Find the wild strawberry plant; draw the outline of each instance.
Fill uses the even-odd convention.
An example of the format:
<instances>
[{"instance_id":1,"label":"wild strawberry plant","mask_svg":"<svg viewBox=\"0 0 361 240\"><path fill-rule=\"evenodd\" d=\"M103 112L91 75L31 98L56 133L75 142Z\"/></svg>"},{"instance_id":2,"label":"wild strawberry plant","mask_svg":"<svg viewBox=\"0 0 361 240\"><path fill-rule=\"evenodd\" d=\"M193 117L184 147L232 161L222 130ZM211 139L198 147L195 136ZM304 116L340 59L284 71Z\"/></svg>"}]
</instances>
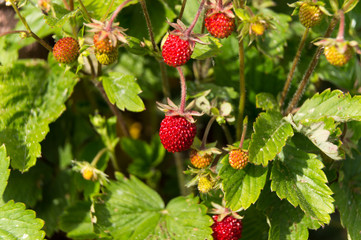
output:
<instances>
[{"instance_id":1,"label":"wild strawberry plant","mask_svg":"<svg viewBox=\"0 0 361 240\"><path fill-rule=\"evenodd\" d=\"M107 0L103 1L81 0L41 0L37 2L22 0L0 1L2 12L10 25L0 24L0 192L0 237L4 239L220 239L360 239L361 235L361 142L360 52L361 7L358 0L344 0L287 2L228 0L171 1L159 0Z\"/></svg>"}]
</instances>

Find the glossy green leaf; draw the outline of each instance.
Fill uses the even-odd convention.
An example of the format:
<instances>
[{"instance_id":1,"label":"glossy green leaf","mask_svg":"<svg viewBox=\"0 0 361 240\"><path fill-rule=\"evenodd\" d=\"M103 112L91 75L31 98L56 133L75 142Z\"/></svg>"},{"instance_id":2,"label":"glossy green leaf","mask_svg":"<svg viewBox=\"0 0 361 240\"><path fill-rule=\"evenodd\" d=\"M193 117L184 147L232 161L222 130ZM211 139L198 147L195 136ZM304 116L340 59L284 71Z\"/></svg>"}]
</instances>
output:
<instances>
[{"instance_id":1,"label":"glossy green leaf","mask_svg":"<svg viewBox=\"0 0 361 240\"><path fill-rule=\"evenodd\" d=\"M210 239L212 231L210 227L212 220L206 214L206 207L198 203L198 199L191 197L179 197L171 200L165 209L164 203L158 194L139 180L133 176L129 179L124 178L124 176L117 174L117 181L113 181L107 186L105 194L100 197L95 205L96 226L98 231L103 234L108 233L115 239L157 239L157 236L165 239L170 236L174 239Z\"/></svg>"},{"instance_id":2,"label":"glossy green leaf","mask_svg":"<svg viewBox=\"0 0 361 240\"><path fill-rule=\"evenodd\" d=\"M93 230L93 225L91 221L91 211L90 213L91 206L91 202L79 202L67 208L62 215L60 221L60 229L67 233L67 237L73 239L93 239L97 237Z\"/></svg>"},{"instance_id":3,"label":"glossy green leaf","mask_svg":"<svg viewBox=\"0 0 361 240\"><path fill-rule=\"evenodd\" d=\"M45 238L45 232L40 230L44 226L44 222L40 219L35 218L35 212L31 210L26 210L24 203L15 203L12 201L10 201L4 205L0 206L0 238L7 240L19 239L40 240Z\"/></svg>"},{"instance_id":4,"label":"glossy green leaf","mask_svg":"<svg viewBox=\"0 0 361 240\"><path fill-rule=\"evenodd\" d=\"M204 44L196 43L192 56L193 59L203 60L209 58L213 57L217 55L221 52L221 47L222 45L218 39L210 36L207 36L200 39L207 44Z\"/></svg>"},{"instance_id":5,"label":"glossy green leaf","mask_svg":"<svg viewBox=\"0 0 361 240\"><path fill-rule=\"evenodd\" d=\"M238 170L231 167L228 162L228 154L222 160L223 165L219 173L220 178L221 176L223 189L225 194L226 206L230 208L235 211L241 209L246 209L252 204L256 202L259 196L261 191L264 187L266 180L268 169L267 167L259 166L251 164L248 164L244 169Z\"/></svg>"},{"instance_id":6,"label":"glossy green leaf","mask_svg":"<svg viewBox=\"0 0 361 240\"><path fill-rule=\"evenodd\" d=\"M4 191L7 185L9 176L10 174L10 170L8 169L10 164L10 160L7 154L6 150L5 145L2 145L0 148L0 196L3 196ZM4 205L4 201L2 197L0 199L0 205Z\"/></svg>"},{"instance_id":7,"label":"glossy green leaf","mask_svg":"<svg viewBox=\"0 0 361 240\"><path fill-rule=\"evenodd\" d=\"M2 109L2 113L0 117L0 142L5 143L9 155L11 159L11 166L22 171L25 171L35 164L36 160L41 154L41 148L40 143L45 137L49 130L49 124L57 119L65 109L64 103L70 96L77 81L76 77L70 72L66 72L56 63L48 65L41 61L35 62L30 62L19 62L10 67L0 67L0 109Z\"/></svg>"},{"instance_id":8,"label":"glossy green leaf","mask_svg":"<svg viewBox=\"0 0 361 240\"><path fill-rule=\"evenodd\" d=\"M271 173L271 190L276 192L280 199L284 199L285 198L295 207L299 206L306 214L319 221L320 224L330 223L330 215L334 210L333 199L331 196L333 193L327 185L327 178L325 174L322 170L324 166L323 164L317 155L307 153L287 145L279 155L280 159L274 162Z\"/></svg>"},{"instance_id":9,"label":"glossy green leaf","mask_svg":"<svg viewBox=\"0 0 361 240\"><path fill-rule=\"evenodd\" d=\"M266 111L268 110L277 109L278 105L278 104L275 98L272 94L263 92L256 95L256 107Z\"/></svg>"},{"instance_id":10,"label":"glossy green leaf","mask_svg":"<svg viewBox=\"0 0 361 240\"><path fill-rule=\"evenodd\" d=\"M302 105L300 109L295 115L293 119L296 123L299 122L304 123L313 122L317 122L324 117L331 118L338 122L353 121L351 120L361 121L361 96L356 96L352 97L348 92L346 94L339 90L330 91L330 88L321 93L315 95L309 99Z\"/></svg>"},{"instance_id":11,"label":"glossy green leaf","mask_svg":"<svg viewBox=\"0 0 361 240\"><path fill-rule=\"evenodd\" d=\"M293 130L290 123L286 122L280 113L273 110L260 114L253 126L254 132L252 135L250 144L249 149L249 161L254 164L266 166L269 161L273 160L276 156L282 149L286 142L289 137L293 136Z\"/></svg>"},{"instance_id":12,"label":"glossy green leaf","mask_svg":"<svg viewBox=\"0 0 361 240\"><path fill-rule=\"evenodd\" d=\"M270 226L268 234L268 240L307 240L309 236L308 229L316 229L320 227L317 221L310 216L306 214L298 207L296 208L289 203L285 200L280 200L275 194L265 190L262 194L260 200L257 205L257 208L263 211L266 215Z\"/></svg>"},{"instance_id":13,"label":"glossy green leaf","mask_svg":"<svg viewBox=\"0 0 361 240\"><path fill-rule=\"evenodd\" d=\"M117 72L110 72L108 76L104 76L101 78L103 85L105 91L109 99L112 104L116 104L119 109L123 111L126 109L130 111L137 112L143 111L145 108L142 99L137 95L142 92L141 89L137 83L135 77L131 75L128 75Z\"/></svg>"}]
</instances>

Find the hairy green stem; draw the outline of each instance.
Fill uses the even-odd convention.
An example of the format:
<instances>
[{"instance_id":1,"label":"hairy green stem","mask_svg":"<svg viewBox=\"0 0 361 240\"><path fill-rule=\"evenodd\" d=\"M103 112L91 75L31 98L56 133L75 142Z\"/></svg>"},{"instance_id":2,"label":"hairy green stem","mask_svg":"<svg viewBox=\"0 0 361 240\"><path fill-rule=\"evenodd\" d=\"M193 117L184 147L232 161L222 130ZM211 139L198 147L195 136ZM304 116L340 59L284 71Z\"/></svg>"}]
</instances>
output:
<instances>
[{"instance_id":1,"label":"hairy green stem","mask_svg":"<svg viewBox=\"0 0 361 240\"><path fill-rule=\"evenodd\" d=\"M69 0L69 10L72 11L74 10L74 1L73 0Z\"/></svg>"},{"instance_id":2,"label":"hairy green stem","mask_svg":"<svg viewBox=\"0 0 361 240\"><path fill-rule=\"evenodd\" d=\"M15 31L11 31L5 32L0 34L0 37L11 34L24 33L30 33L28 31L24 30L19 30Z\"/></svg>"},{"instance_id":3,"label":"hairy green stem","mask_svg":"<svg viewBox=\"0 0 361 240\"><path fill-rule=\"evenodd\" d=\"M319 46L316 51L311 61L305 74L304 75L302 80L288 107L286 111L285 110L285 115L287 115L292 112L294 107L296 106L304 91L306 87L310 77L312 74L318 63L321 54L323 50L323 46ZM338 21L339 17L338 15L335 15L332 19L330 24L325 34L324 33L324 38L328 38L331 34L335 28Z\"/></svg>"},{"instance_id":4,"label":"hairy green stem","mask_svg":"<svg viewBox=\"0 0 361 240\"><path fill-rule=\"evenodd\" d=\"M33 32L32 31L28 24L26 20L21 14L18 8L13 1L14 0L11 0L11 4L16 13L24 25L26 29L27 29L29 34L36 40L44 47L50 51L51 53L52 51L52 47L42 39L39 37Z\"/></svg>"},{"instance_id":5,"label":"hairy green stem","mask_svg":"<svg viewBox=\"0 0 361 240\"><path fill-rule=\"evenodd\" d=\"M245 96L246 94L245 79L244 66L245 68L244 59L244 49L243 40L239 40L239 67L240 87L240 96L238 109L238 113L237 124L236 133L237 139L240 139L242 132L243 118L245 106L245 100L246 100Z\"/></svg>"},{"instance_id":6,"label":"hairy green stem","mask_svg":"<svg viewBox=\"0 0 361 240\"><path fill-rule=\"evenodd\" d=\"M293 77L295 70L300 58L302 50L306 41L307 35L308 37L309 28L306 28L302 37L297 51L293 61L292 66L290 70L282 92L281 97L279 104L280 108L282 109L285 99L290 87Z\"/></svg>"},{"instance_id":7,"label":"hairy green stem","mask_svg":"<svg viewBox=\"0 0 361 240\"><path fill-rule=\"evenodd\" d=\"M86 18L86 21L91 22L91 17L89 13L83 3L82 0L78 0L78 1L83 12Z\"/></svg>"},{"instance_id":8,"label":"hairy green stem","mask_svg":"<svg viewBox=\"0 0 361 240\"><path fill-rule=\"evenodd\" d=\"M101 22L104 22L105 18L106 19L110 12L114 4L115 0L112 0L108 8L107 9L106 13L105 13L101 19Z\"/></svg>"},{"instance_id":9,"label":"hairy green stem","mask_svg":"<svg viewBox=\"0 0 361 240\"><path fill-rule=\"evenodd\" d=\"M180 76L181 90L181 95L180 112L181 114L184 113L186 101L186 96L187 90L185 78L181 67L177 67L178 72Z\"/></svg>"},{"instance_id":10,"label":"hairy green stem","mask_svg":"<svg viewBox=\"0 0 361 240\"><path fill-rule=\"evenodd\" d=\"M243 146L243 145L245 138L246 133L247 129L248 121L247 115L244 120L243 128L242 133L241 140L240 138L239 148L242 148Z\"/></svg>"},{"instance_id":11,"label":"hairy green stem","mask_svg":"<svg viewBox=\"0 0 361 240\"><path fill-rule=\"evenodd\" d=\"M111 31L112 27L112 25L115 19L119 13L123 8L123 7L131 1L133 0L126 0L120 4L114 12L111 17L109 21L107 26L106 27L106 31Z\"/></svg>"},{"instance_id":12,"label":"hairy green stem","mask_svg":"<svg viewBox=\"0 0 361 240\"><path fill-rule=\"evenodd\" d=\"M158 51L157 44L156 44L153 32L153 30L151 22L147 8L145 0L139 0L139 1L141 5L142 9L146 22L148 30L148 31L153 48L153 49L156 53Z\"/></svg>"},{"instance_id":13,"label":"hairy green stem","mask_svg":"<svg viewBox=\"0 0 361 240\"><path fill-rule=\"evenodd\" d=\"M188 0L183 0L180 12L178 18L180 20L181 20L184 12L187 1Z\"/></svg>"},{"instance_id":14,"label":"hairy green stem","mask_svg":"<svg viewBox=\"0 0 361 240\"><path fill-rule=\"evenodd\" d=\"M210 129L214 121L216 120L217 116L213 116L209 121L207 125L203 136L201 145L200 149L203 150L205 147L207 140Z\"/></svg>"}]
</instances>

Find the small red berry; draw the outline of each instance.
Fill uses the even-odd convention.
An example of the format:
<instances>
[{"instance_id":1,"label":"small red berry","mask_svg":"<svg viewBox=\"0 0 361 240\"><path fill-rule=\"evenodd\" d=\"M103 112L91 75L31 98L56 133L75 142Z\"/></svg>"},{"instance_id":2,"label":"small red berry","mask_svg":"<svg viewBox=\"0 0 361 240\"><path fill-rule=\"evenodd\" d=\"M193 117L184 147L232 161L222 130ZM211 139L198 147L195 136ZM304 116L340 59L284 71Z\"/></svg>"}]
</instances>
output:
<instances>
[{"instance_id":1,"label":"small red berry","mask_svg":"<svg viewBox=\"0 0 361 240\"><path fill-rule=\"evenodd\" d=\"M232 18L228 17L225 13L216 13L211 15L210 15L205 18L205 25L209 33L213 36L217 38L222 38L220 39L227 38L234 30L235 26L235 22L234 18ZM209 10L208 13L210 12Z\"/></svg>"},{"instance_id":2,"label":"small red berry","mask_svg":"<svg viewBox=\"0 0 361 240\"><path fill-rule=\"evenodd\" d=\"M161 142L166 150L170 152L179 152L188 150L191 146L195 137L196 133L196 124L187 121L185 117L177 116L167 116L161 121L160 131L159 133Z\"/></svg>"},{"instance_id":3,"label":"small red berry","mask_svg":"<svg viewBox=\"0 0 361 240\"><path fill-rule=\"evenodd\" d=\"M220 221L218 221L218 219L219 215L213 215L212 217L214 221L213 225L211 226L213 231L212 235L214 240L238 240L241 238L242 234L242 227L243 229L242 221L231 216L227 216Z\"/></svg>"},{"instance_id":4,"label":"small red berry","mask_svg":"<svg viewBox=\"0 0 361 240\"><path fill-rule=\"evenodd\" d=\"M189 41L184 40L182 39L178 36L171 34L169 34L166 41L165 42L162 49L162 55L165 63L170 66L177 67L186 64L190 59L193 52L191 49Z\"/></svg>"},{"instance_id":5,"label":"small red berry","mask_svg":"<svg viewBox=\"0 0 361 240\"><path fill-rule=\"evenodd\" d=\"M229 162L231 166L235 169L243 169L248 163L248 151L246 151L242 149L234 149L229 152Z\"/></svg>"},{"instance_id":6,"label":"small red berry","mask_svg":"<svg viewBox=\"0 0 361 240\"><path fill-rule=\"evenodd\" d=\"M116 46L114 46L112 42L108 36L102 36L102 32L98 32L93 36L93 40L96 53L102 53L100 54L107 53L111 53L117 51Z\"/></svg>"},{"instance_id":7,"label":"small red berry","mask_svg":"<svg viewBox=\"0 0 361 240\"><path fill-rule=\"evenodd\" d=\"M74 39L70 37L65 37L56 42L53 49L53 53L56 60L60 63L64 63L69 64L75 61L78 57L80 48L78 42Z\"/></svg>"}]
</instances>

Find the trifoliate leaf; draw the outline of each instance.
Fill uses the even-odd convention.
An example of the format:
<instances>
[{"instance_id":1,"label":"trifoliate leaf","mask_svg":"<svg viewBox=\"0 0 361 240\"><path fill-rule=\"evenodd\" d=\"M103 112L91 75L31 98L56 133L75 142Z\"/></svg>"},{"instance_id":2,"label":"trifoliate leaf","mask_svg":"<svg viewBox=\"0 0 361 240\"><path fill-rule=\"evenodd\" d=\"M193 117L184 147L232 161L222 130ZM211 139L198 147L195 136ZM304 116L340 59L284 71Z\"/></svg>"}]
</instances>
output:
<instances>
[{"instance_id":1,"label":"trifoliate leaf","mask_svg":"<svg viewBox=\"0 0 361 240\"><path fill-rule=\"evenodd\" d=\"M91 215L90 210L91 206L91 202L79 202L67 208L61 217L60 222L60 229L67 233L67 237L73 239L93 239L97 237L93 230L93 225L91 221Z\"/></svg>"},{"instance_id":2,"label":"trifoliate leaf","mask_svg":"<svg viewBox=\"0 0 361 240\"><path fill-rule=\"evenodd\" d=\"M265 184L268 170L268 168L266 167L249 164L243 169L239 170L233 168L229 165L228 158L227 154L222 160L223 165L219 173L220 178L221 176L223 189L225 193L226 206L230 208L235 211L241 209L247 209L252 203L256 202Z\"/></svg>"},{"instance_id":3,"label":"trifoliate leaf","mask_svg":"<svg viewBox=\"0 0 361 240\"><path fill-rule=\"evenodd\" d=\"M9 155L11 159L11 166L22 171L25 171L36 163L36 158L41 156L41 148L40 143L45 137L49 130L49 124L57 119L65 109L65 102L71 94L74 86L77 82L75 75L70 72L65 72L56 62L50 65L40 61L36 62L32 61L27 61L19 62L10 67L0 67L0 109L2 109L0 119L0 143L5 143Z\"/></svg>"},{"instance_id":4,"label":"trifoliate leaf","mask_svg":"<svg viewBox=\"0 0 361 240\"><path fill-rule=\"evenodd\" d=\"M265 93L260 93L256 95L256 107L266 111L269 110L276 109L278 106L278 104L276 100L272 94L264 92Z\"/></svg>"},{"instance_id":5,"label":"trifoliate leaf","mask_svg":"<svg viewBox=\"0 0 361 240\"><path fill-rule=\"evenodd\" d=\"M281 113L272 110L265 113L261 113L257 119L253 126L254 132L252 135L250 144L249 149L249 161L254 164L266 166L269 161L273 160L276 156L282 149L286 142L289 137L293 136L293 130L290 123L286 122L282 117Z\"/></svg>"},{"instance_id":6,"label":"trifoliate leaf","mask_svg":"<svg viewBox=\"0 0 361 240\"><path fill-rule=\"evenodd\" d=\"M0 206L0 239L19 239L40 240L45 238L45 232L40 230L43 226L44 222L40 219L35 218L35 212L31 210L26 210L24 203L14 203L14 201L10 201L4 205Z\"/></svg>"},{"instance_id":7,"label":"trifoliate leaf","mask_svg":"<svg viewBox=\"0 0 361 240\"><path fill-rule=\"evenodd\" d=\"M293 119L296 123L300 122L302 123L317 122L324 118L331 118L338 122L343 122L355 120L357 121L361 121L361 96L356 96L352 97L349 93L344 94L342 91L338 90L331 91L329 89L319 94L316 94L311 98L304 102L304 103L299 110L295 115Z\"/></svg>"},{"instance_id":8,"label":"trifoliate leaf","mask_svg":"<svg viewBox=\"0 0 361 240\"><path fill-rule=\"evenodd\" d=\"M211 239L211 235L212 231L210 227L213 223L210 217L206 213L206 207L198 203L198 199L191 196L187 197L179 197L171 200L165 209L164 203L158 194L135 177L128 179L117 173L117 181L112 181L106 188L105 192L97 201L95 208L96 226L98 231L103 234L109 234L115 239L165 239L169 238L176 239Z\"/></svg>"},{"instance_id":9,"label":"trifoliate leaf","mask_svg":"<svg viewBox=\"0 0 361 240\"><path fill-rule=\"evenodd\" d=\"M330 219L330 214L334 211L333 200L331 196L333 193L327 185L327 178L324 172L321 170L324 166L316 154L310 154L289 146L285 146L279 156L280 159L274 162L271 173L271 190L276 192L280 199L284 199L285 198L295 207L299 206L306 214L319 221L320 224L329 223Z\"/></svg>"},{"instance_id":10,"label":"trifoliate leaf","mask_svg":"<svg viewBox=\"0 0 361 240\"><path fill-rule=\"evenodd\" d=\"M116 104L119 109L123 111L126 109L130 111L137 112L143 111L145 108L142 99L137 95L142 92L141 89L137 83L135 77L131 75L127 75L122 73L116 72L111 72L108 76L104 76L101 78L103 85L105 91L109 99L112 104Z\"/></svg>"},{"instance_id":11,"label":"trifoliate leaf","mask_svg":"<svg viewBox=\"0 0 361 240\"><path fill-rule=\"evenodd\" d=\"M2 145L0 148L0 196L2 196L6 187L8 182L8 178L10 174L10 170L8 169L10 164L10 160L7 156L5 145ZM0 199L0 205L4 205L4 201L2 197Z\"/></svg>"}]
</instances>

